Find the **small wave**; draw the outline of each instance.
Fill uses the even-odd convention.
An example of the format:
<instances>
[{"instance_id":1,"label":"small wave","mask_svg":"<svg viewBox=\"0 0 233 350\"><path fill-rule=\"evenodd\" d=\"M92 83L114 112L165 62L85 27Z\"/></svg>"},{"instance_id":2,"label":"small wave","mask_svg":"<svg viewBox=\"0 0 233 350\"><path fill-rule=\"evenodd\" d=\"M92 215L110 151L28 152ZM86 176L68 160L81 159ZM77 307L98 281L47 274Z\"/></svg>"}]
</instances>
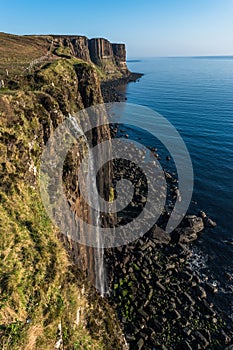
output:
<instances>
[{"instance_id":1,"label":"small wave","mask_svg":"<svg viewBox=\"0 0 233 350\"><path fill-rule=\"evenodd\" d=\"M205 269L207 268L208 256L208 255L203 253L201 250L196 247L191 247L192 255L188 260L189 265L192 270L197 272L201 269Z\"/></svg>"}]
</instances>

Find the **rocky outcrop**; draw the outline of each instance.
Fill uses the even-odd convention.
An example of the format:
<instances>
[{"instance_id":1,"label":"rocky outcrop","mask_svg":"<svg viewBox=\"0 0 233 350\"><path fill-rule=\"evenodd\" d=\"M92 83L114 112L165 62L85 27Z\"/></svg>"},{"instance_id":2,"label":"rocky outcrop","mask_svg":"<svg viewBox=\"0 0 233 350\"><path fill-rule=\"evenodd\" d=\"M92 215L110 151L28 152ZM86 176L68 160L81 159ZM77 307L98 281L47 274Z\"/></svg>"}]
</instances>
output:
<instances>
[{"instance_id":1,"label":"rocky outcrop","mask_svg":"<svg viewBox=\"0 0 233 350\"><path fill-rule=\"evenodd\" d=\"M126 51L125 44L111 43L106 39L102 38L97 38L89 39L85 36L77 35L60 35L22 36L0 33L0 55L2 59L0 63L0 79L5 81L7 86L7 81L26 74L42 64L52 61L58 57L67 58L76 58L89 63L97 65L99 69L99 74L103 80L110 80L124 77L128 77L129 73L126 63Z\"/></svg>"},{"instance_id":2,"label":"rocky outcrop","mask_svg":"<svg viewBox=\"0 0 233 350\"><path fill-rule=\"evenodd\" d=\"M59 53L59 47L62 47L67 48L70 50L70 54L75 57L79 58L85 61L90 62L90 55L88 47L88 38L84 36L67 36L53 35L53 47L55 51L56 54L58 49L58 55Z\"/></svg>"},{"instance_id":3,"label":"rocky outcrop","mask_svg":"<svg viewBox=\"0 0 233 350\"><path fill-rule=\"evenodd\" d=\"M129 73L126 64L126 52L124 44L111 44L108 40L101 38L96 38L89 40L89 48L91 60L97 65L103 68L107 74L113 75L117 73L117 72L126 75Z\"/></svg>"},{"instance_id":4,"label":"rocky outcrop","mask_svg":"<svg viewBox=\"0 0 233 350\"><path fill-rule=\"evenodd\" d=\"M117 65L120 69L123 72L127 72L128 70L126 63L126 49L125 44L112 44L113 53L114 55L115 61Z\"/></svg>"},{"instance_id":5,"label":"rocky outcrop","mask_svg":"<svg viewBox=\"0 0 233 350\"><path fill-rule=\"evenodd\" d=\"M53 35L53 52L57 55L65 57L69 57L70 55L88 62L92 62L103 69L103 71L107 74L118 76L123 75L128 75L129 72L126 63L126 49L125 44L116 44L118 43L111 44L107 39L101 38L94 38L89 40L86 36L71 36Z\"/></svg>"},{"instance_id":6,"label":"rocky outcrop","mask_svg":"<svg viewBox=\"0 0 233 350\"><path fill-rule=\"evenodd\" d=\"M169 349L225 349L232 341L232 332L222 318L222 314L212 302L214 296L218 291L214 283L203 281L202 274L192 268L192 258L193 252L185 245L179 243L175 245L167 245L166 239L163 246L158 238L162 231L156 230L149 238L145 236L126 246L112 249L108 259L110 284L112 292L112 301L118 312L119 317L123 325L126 338L130 349L134 350Z\"/></svg>"},{"instance_id":7,"label":"rocky outcrop","mask_svg":"<svg viewBox=\"0 0 233 350\"><path fill-rule=\"evenodd\" d=\"M89 39L89 44L90 56L93 62L98 65L101 65L103 60L109 60L113 62L111 63L114 63L113 59L113 55L112 46L108 40L101 38L95 38L90 40Z\"/></svg>"}]
</instances>

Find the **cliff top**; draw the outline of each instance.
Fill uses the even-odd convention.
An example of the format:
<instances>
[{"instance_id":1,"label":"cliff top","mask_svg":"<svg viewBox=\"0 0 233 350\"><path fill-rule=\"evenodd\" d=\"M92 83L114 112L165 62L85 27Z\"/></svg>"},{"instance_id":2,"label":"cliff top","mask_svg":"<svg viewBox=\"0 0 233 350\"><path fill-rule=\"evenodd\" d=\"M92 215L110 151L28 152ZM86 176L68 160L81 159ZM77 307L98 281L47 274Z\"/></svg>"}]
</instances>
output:
<instances>
[{"instance_id":1,"label":"cliff top","mask_svg":"<svg viewBox=\"0 0 233 350\"><path fill-rule=\"evenodd\" d=\"M46 63L59 58L68 58L75 57L96 65L100 67L104 72L113 76L120 76L128 72L126 65L126 59L124 52L121 57L115 56L114 52L109 52L107 56L105 47L113 45L105 38L106 45L102 45L100 51L89 47L88 44L91 40L84 36L80 35L22 35L9 34L0 32L0 80L9 77L9 79L15 79L15 76L20 76L35 66L42 63ZM95 38L95 40L102 41L102 38Z\"/></svg>"},{"instance_id":2,"label":"cliff top","mask_svg":"<svg viewBox=\"0 0 233 350\"><path fill-rule=\"evenodd\" d=\"M0 33L0 77L3 77L7 74L6 70L8 70L8 74L10 72L15 75L21 74L30 64L30 62L38 58L47 54L51 45L51 41L45 36L20 36L9 34L4 33Z\"/></svg>"}]
</instances>

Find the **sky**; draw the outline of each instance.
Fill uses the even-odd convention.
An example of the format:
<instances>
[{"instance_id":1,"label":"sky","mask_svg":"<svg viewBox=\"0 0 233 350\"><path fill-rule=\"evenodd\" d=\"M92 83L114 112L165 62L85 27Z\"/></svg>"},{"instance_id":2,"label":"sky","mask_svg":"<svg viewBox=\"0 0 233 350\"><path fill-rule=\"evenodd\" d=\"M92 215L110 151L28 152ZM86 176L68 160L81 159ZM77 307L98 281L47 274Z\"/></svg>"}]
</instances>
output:
<instances>
[{"instance_id":1,"label":"sky","mask_svg":"<svg viewBox=\"0 0 233 350\"><path fill-rule=\"evenodd\" d=\"M46 0L0 0L0 31L9 33L20 34L70 34L85 35L90 38L95 37L103 37L108 39L112 42L126 42L128 58L166 56L233 55L233 0L114 0L84 0Z\"/></svg>"}]
</instances>

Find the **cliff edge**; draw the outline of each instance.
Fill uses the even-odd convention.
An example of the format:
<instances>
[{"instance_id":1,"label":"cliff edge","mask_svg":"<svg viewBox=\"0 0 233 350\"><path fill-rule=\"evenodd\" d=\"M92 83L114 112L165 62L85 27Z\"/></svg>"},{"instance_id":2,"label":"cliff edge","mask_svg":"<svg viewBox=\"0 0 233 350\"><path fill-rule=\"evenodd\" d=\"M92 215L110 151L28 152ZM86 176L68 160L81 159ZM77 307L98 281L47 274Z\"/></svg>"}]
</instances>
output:
<instances>
[{"instance_id":1,"label":"cliff edge","mask_svg":"<svg viewBox=\"0 0 233 350\"><path fill-rule=\"evenodd\" d=\"M0 65L0 80L12 79L26 73L41 64L52 60L56 60L58 57L67 59L72 57L86 62L95 65L98 70L102 80L109 80L115 78L120 78L130 74L126 64L126 51L125 44L111 44L107 39L99 38L89 39L84 36L65 35L27 36L22 36L0 33L0 54L1 58Z\"/></svg>"},{"instance_id":2,"label":"cliff edge","mask_svg":"<svg viewBox=\"0 0 233 350\"><path fill-rule=\"evenodd\" d=\"M100 81L106 78L101 59L97 65L92 62L87 39L83 37L40 36L20 37L0 33L0 79L1 83L0 94L0 223L1 234L0 247L1 252L0 267L0 347L7 350L81 349L126 349L125 343L121 328L114 311L98 293L89 281L93 278L90 273L93 269L92 250L66 239L52 223L48 217L41 201L38 180L42 150L54 130L69 115L91 105L103 102L100 85ZM64 171L64 184L69 201L74 207L74 211L88 219L88 213L78 194L78 184L76 178L77 165L81 160L85 147L84 143L79 147L80 157L74 149L68 154ZM106 128L90 136L99 142L111 132ZM116 74L123 74L115 64ZM107 173L104 179L108 183Z\"/></svg>"}]
</instances>

